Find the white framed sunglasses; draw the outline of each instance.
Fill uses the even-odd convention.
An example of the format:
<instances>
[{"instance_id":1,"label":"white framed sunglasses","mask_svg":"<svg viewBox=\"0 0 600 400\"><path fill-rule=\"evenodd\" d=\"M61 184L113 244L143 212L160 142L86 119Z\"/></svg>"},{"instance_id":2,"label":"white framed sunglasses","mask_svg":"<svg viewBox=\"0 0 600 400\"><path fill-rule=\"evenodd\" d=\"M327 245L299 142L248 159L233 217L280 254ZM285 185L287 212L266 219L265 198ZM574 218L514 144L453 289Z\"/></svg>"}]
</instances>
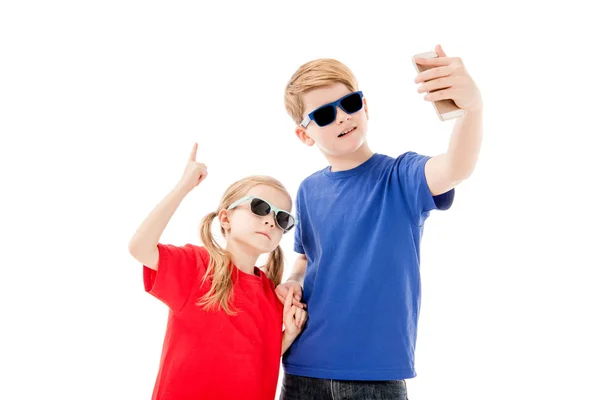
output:
<instances>
[{"instance_id":1,"label":"white framed sunglasses","mask_svg":"<svg viewBox=\"0 0 600 400\"><path fill-rule=\"evenodd\" d=\"M295 218L287 211L276 207L263 199L255 196L246 196L231 204L227 209L230 210L247 201L251 201L251 211L258 216L266 216L273 212L275 213L275 223L282 229L284 233L288 232L295 226L296 222Z\"/></svg>"}]
</instances>

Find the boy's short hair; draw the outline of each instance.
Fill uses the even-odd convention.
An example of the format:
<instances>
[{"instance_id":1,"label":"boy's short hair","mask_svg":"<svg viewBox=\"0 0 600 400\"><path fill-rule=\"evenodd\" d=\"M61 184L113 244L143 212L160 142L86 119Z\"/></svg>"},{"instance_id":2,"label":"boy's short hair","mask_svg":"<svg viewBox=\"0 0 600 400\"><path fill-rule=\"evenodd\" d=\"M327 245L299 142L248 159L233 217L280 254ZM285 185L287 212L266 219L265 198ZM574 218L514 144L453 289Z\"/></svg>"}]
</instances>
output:
<instances>
[{"instance_id":1,"label":"boy's short hair","mask_svg":"<svg viewBox=\"0 0 600 400\"><path fill-rule=\"evenodd\" d=\"M337 83L343 83L351 92L358 91L358 84L356 78L348 67L339 61L333 59L324 58L311 61L304 64L298 68L289 81L285 88L284 103L288 114L292 117L296 124L300 124L303 118L303 106L302 95L310 90L326 86Z\"/></svg>"}]
</instances>

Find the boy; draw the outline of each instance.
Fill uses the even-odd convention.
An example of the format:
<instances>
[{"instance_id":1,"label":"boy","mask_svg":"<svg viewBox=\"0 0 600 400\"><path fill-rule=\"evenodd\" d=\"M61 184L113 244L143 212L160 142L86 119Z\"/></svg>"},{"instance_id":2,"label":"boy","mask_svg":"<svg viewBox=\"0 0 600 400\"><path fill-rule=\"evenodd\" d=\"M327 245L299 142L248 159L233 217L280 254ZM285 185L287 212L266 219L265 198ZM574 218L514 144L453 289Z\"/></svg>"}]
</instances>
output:
<instances>
[{"instance_id":1,"label":"boy","mask_svg":"<svg viewBox=\"0 0 600 400\"><path fill-rule=\"evenodd\" d=\"M291 289L297 302L303 299L309 311L309 318L304 331L285 355L283 362L285 372L280 399L309 399L332 398L359 399L407 399L405 379L415 377L414 356L420 301L420 243L424 223L432 209L447 210L453 202L455 186L472 174L478 157L482 135L482 103L479 91L459 58L448 58L440 46L436 46L437 58L416 60L420 64L435 67L417 75L418 92L427 94L425 100L452 99L465 112L455 124L446 153L431 158L408 151L396 158L371 152L366 140L368 113L367 103L351 71L339 61L328 59L314 60L300 67L286 85L285 102L287 111L297 124L296 135L305 145L318 147L331 166L308 177L301 183L296 197L298 221L295 233L295 251L300 254L288 281L276 287L282 301Z\"/></svg>"}]
</instances>

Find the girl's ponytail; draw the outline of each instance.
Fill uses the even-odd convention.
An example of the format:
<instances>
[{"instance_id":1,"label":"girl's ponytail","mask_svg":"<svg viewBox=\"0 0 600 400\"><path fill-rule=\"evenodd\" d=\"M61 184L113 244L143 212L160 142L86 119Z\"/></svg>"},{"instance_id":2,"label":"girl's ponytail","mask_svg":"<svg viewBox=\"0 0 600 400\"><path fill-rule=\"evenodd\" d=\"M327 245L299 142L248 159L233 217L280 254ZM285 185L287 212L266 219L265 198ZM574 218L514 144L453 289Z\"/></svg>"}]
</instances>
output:
<instances>
[{"instance_id":1,"label":"girl's ponytail","mask_svg":"<svg viewBox=\"0 0 600 400\"><path fill-rule=\"evenodd\" d=\"M282 279L284 266L283 252L280 246L278 244L277 248L270 253L267 261L264 267L265 273L267 276L276 286L280 284Z\"/></svg>"},{"instance_id":2,"label":"girl's ponytail","mask_svg":"<svg viewBox=\"0 0 600 400\"><path fill-rule=\"evenodd\" d=\"M228 314L235 314L230 308L230 302L233 296L233 283L231 275L231 255L216 242L211 229L213 220L219 215L215 212L212 212L203 218L201 225L200 232L201 239L210 256L209 264L206 272L202 280L203 285L208 278L211 282L211 288L205 295L201 297L197 304L208 311L221 308Z\"/></svg>"}]
</instances>

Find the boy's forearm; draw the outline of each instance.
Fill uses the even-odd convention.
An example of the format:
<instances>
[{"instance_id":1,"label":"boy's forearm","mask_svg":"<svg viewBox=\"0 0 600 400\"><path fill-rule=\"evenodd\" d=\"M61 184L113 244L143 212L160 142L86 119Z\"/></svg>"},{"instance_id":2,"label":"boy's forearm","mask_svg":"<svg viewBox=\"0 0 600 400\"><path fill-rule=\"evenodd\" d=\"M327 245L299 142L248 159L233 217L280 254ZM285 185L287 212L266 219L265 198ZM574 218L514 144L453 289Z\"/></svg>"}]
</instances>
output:
<instances>
[{"instance_id":1,"label":"boy's forearm","mask_svg":"<svg viewBox=\"0 0 600 400\"><path fill-rule=\"evenodd\" d=\"M305 278L307 264L307 260L305 255L300 255L296 260L292 269L292 272L289 277L287 281L294 281L298 282L303 287L304 276Z\"/></svg>"},{"instance_id":2,"label":"boy's forearm","mask_svg":"<svg viewBox=\"0 0 600 400\"><path fill-rule=\"evenodd\" d=\"M165 228L175 212L187 194L187 190L179 186L176 186L150 213L141 224L129 242L129 250L132 255L139 260L149 253L156 251L156 247Z\"/></svg>"},{"instance_id":3,"label":"boy's forearm","mask_svg":"<svg viewBox=\"0 0 600 400\"><path fill-rule=\"evenodd\" d=\"M448 175L452 181L462 181L466 179L471 175L475 168L480 151L482 139L483 125L483 112L481 109L477 111L465 111L464 115L456 121L450 140L446 157L446 163Z\"/></svg>"}]
</instances>

